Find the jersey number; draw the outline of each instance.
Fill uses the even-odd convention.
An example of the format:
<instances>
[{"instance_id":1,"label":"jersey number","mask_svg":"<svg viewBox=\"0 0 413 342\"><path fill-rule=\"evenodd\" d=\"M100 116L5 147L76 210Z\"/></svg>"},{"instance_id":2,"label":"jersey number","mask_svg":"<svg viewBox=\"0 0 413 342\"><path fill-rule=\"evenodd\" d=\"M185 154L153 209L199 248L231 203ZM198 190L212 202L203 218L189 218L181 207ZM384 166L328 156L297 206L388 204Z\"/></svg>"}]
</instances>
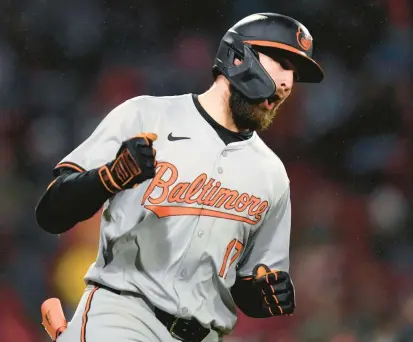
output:
<instances>
[{"instance_id":1,"label":"jersey number","mask_svg":"<svg viewBox=\"0 0 413 342\"><path fill-rule=\"evenodd\" d=\"M235 238L231 240L227 246L222 265L219 273L219 277L226 278L228 270L238 257L240 254L242 250L243 246L242 242L241 242ZM232 255L231 259L230 260L228 264L228 260L231 255Z\"/></svg>"}]
</instances>

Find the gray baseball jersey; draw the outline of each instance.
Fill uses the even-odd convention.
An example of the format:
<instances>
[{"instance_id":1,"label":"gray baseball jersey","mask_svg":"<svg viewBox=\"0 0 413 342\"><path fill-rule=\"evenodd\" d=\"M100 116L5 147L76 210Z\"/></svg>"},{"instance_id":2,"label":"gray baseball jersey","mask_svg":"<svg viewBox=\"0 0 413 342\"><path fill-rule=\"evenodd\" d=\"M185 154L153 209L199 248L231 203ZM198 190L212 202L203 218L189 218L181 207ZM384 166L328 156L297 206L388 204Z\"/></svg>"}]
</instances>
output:
<instances>
[{"instance_id":1,"label":"gray baseball jersey","mask_svg":"<svg viewBox=\"0 0 413 342\"><path fill-rule=\"evenodd\" d=\"M225 145L211 125L202 117L196 108L191 93L179 96L163 97L141 96L128 100L109 113L86 140L58 164L57 168L75 164L86 170L97 168L114 159L122 142L144 132L154 132L159 138L153 143L156 150L157 170L155 177L132 189L120 192L105 204L101 222L100 244L97 259L87 272L85 279L95 281L116 289L142 293L157 307L177 316L187 318L194 317L204 325L231 330L236 322L236 308L229 291L237 276L251 275L255 264L264 263L272 269L288 271L291 209L290 203L289 180L282 162L255 133L250 139Z\"/></svg>"}]
</instances>

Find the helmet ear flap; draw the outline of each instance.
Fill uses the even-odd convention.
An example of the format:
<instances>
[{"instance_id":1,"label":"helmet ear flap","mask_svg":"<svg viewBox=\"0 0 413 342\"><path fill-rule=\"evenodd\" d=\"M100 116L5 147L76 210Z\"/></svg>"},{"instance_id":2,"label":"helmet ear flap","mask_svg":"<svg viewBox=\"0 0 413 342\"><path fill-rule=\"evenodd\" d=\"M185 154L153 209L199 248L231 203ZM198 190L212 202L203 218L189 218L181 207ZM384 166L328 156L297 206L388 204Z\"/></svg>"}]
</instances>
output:
<instances>
[{"instance_id":1,"label":"helmet ear flap","mask_svg":"<svg viewBox=\"0 0 413 342\"><path fill-rule=\"evenodd\" d=\"M228 44L228 55L229 57L231 53L235 55L235 58L237 58L243 61L245 57L245 47L248 47L249 49L255 57L259 60L259 54L257 50L251 45L248 43L244 43L243 41L235 40L230 43L232 44Z\"/></svg>"},{"instance_id":2,"label":"helmet ear flap","mask_svg":"<svg viewBox=\"0 0 413 342\"><path fill-rule=\"evenodd\" d=\"M228 44L228 53L229 61L230 59L232 65L235 65L235 59L238 59L243 62L245 58L244 45L243 43L238 41L235 41L231 43L233 44Z\"/></svg>"},{"instance_id":3,"label":"helmet ear flap","mask_svg":"<svg viewBox=\"0 0 413 342\"><path fill-rule=\"evenodd\" d=\"M235 60L238 59L243 62L245 57L244 50L244 44L239 41L231 39L226 39L228 40L223 39L219 47L219 48L212 71L215 80L219 75L223 75L228 77L223 69L230 67L235 66Z\"/></svg>"}]
</instances>

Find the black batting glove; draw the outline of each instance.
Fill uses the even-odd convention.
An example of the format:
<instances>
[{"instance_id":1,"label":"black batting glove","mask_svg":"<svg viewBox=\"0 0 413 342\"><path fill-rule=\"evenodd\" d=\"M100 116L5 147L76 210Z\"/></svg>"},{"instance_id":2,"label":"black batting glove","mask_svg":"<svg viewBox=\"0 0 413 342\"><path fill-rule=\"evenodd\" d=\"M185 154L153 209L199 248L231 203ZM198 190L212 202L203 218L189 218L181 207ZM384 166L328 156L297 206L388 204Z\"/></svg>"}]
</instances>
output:
<instances>
[{"instance_id":1,"label":"black batting glove","mask_svg":"<svg viewBox=\"0 0 413 342\"><path fill-rule=\"evenodd\" d=\"M107 190L114 194L126 189L130 189L140 184L146 180L154 177L156 165L156 152L152 145L157 138L156 134L150 133L144 133L123 142L114 160L103 166L99 170L100 179Z\"/></svg>"},{"instance_id":2,"label":"black batting glove","mask_svg":"<svg viewBox=\"0 0 413 342\"><path fill-rule=\"evenodd\" d=\"M266 265L260 264L255 266L253 271L254 283L260 290L262 297L262 309L267 312L272 316L291 315L294 311L295 307L295 290L290 276L287 272L270 270Z\"/></svg>"}]
</instances>

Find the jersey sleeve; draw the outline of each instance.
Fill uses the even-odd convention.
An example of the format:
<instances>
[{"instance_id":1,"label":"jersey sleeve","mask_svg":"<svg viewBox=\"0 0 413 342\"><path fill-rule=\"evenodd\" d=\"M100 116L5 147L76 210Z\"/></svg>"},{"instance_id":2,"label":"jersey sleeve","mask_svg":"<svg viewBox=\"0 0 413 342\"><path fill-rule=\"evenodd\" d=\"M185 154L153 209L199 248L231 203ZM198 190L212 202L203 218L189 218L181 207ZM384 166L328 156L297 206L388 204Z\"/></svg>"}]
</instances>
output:
<instances>
[{"instance_id":1,"label":"jersey sleeve","mask_svg":"<svg viewBox=\"0 0 413 342\"><path fill-rule=\"evenodd\" d=\"M289 271L289 255L290 243L291 221L291 213L290 188L288 188L268 214L263 224L247 243L246 249L238 265L238 277L251 276L254 268L257 264L266 264L271 270Z\"/></svg>"},{"instance_id":2,"label":"jersey sleeve","mask_svg":"<svg viewBox=\"0 0 413 342\"><path fill-rule=\"evenodd\" d=\"M78 172L84 172L101 166L113 160L123 141L131 138L141 133L141 119L139 109L136 98L126 101L111 111L99 124L90 136L57 164L53 171L55 177L59 174L61 169L66 168L72 169Z\"/></svg>"}]
</instances>

